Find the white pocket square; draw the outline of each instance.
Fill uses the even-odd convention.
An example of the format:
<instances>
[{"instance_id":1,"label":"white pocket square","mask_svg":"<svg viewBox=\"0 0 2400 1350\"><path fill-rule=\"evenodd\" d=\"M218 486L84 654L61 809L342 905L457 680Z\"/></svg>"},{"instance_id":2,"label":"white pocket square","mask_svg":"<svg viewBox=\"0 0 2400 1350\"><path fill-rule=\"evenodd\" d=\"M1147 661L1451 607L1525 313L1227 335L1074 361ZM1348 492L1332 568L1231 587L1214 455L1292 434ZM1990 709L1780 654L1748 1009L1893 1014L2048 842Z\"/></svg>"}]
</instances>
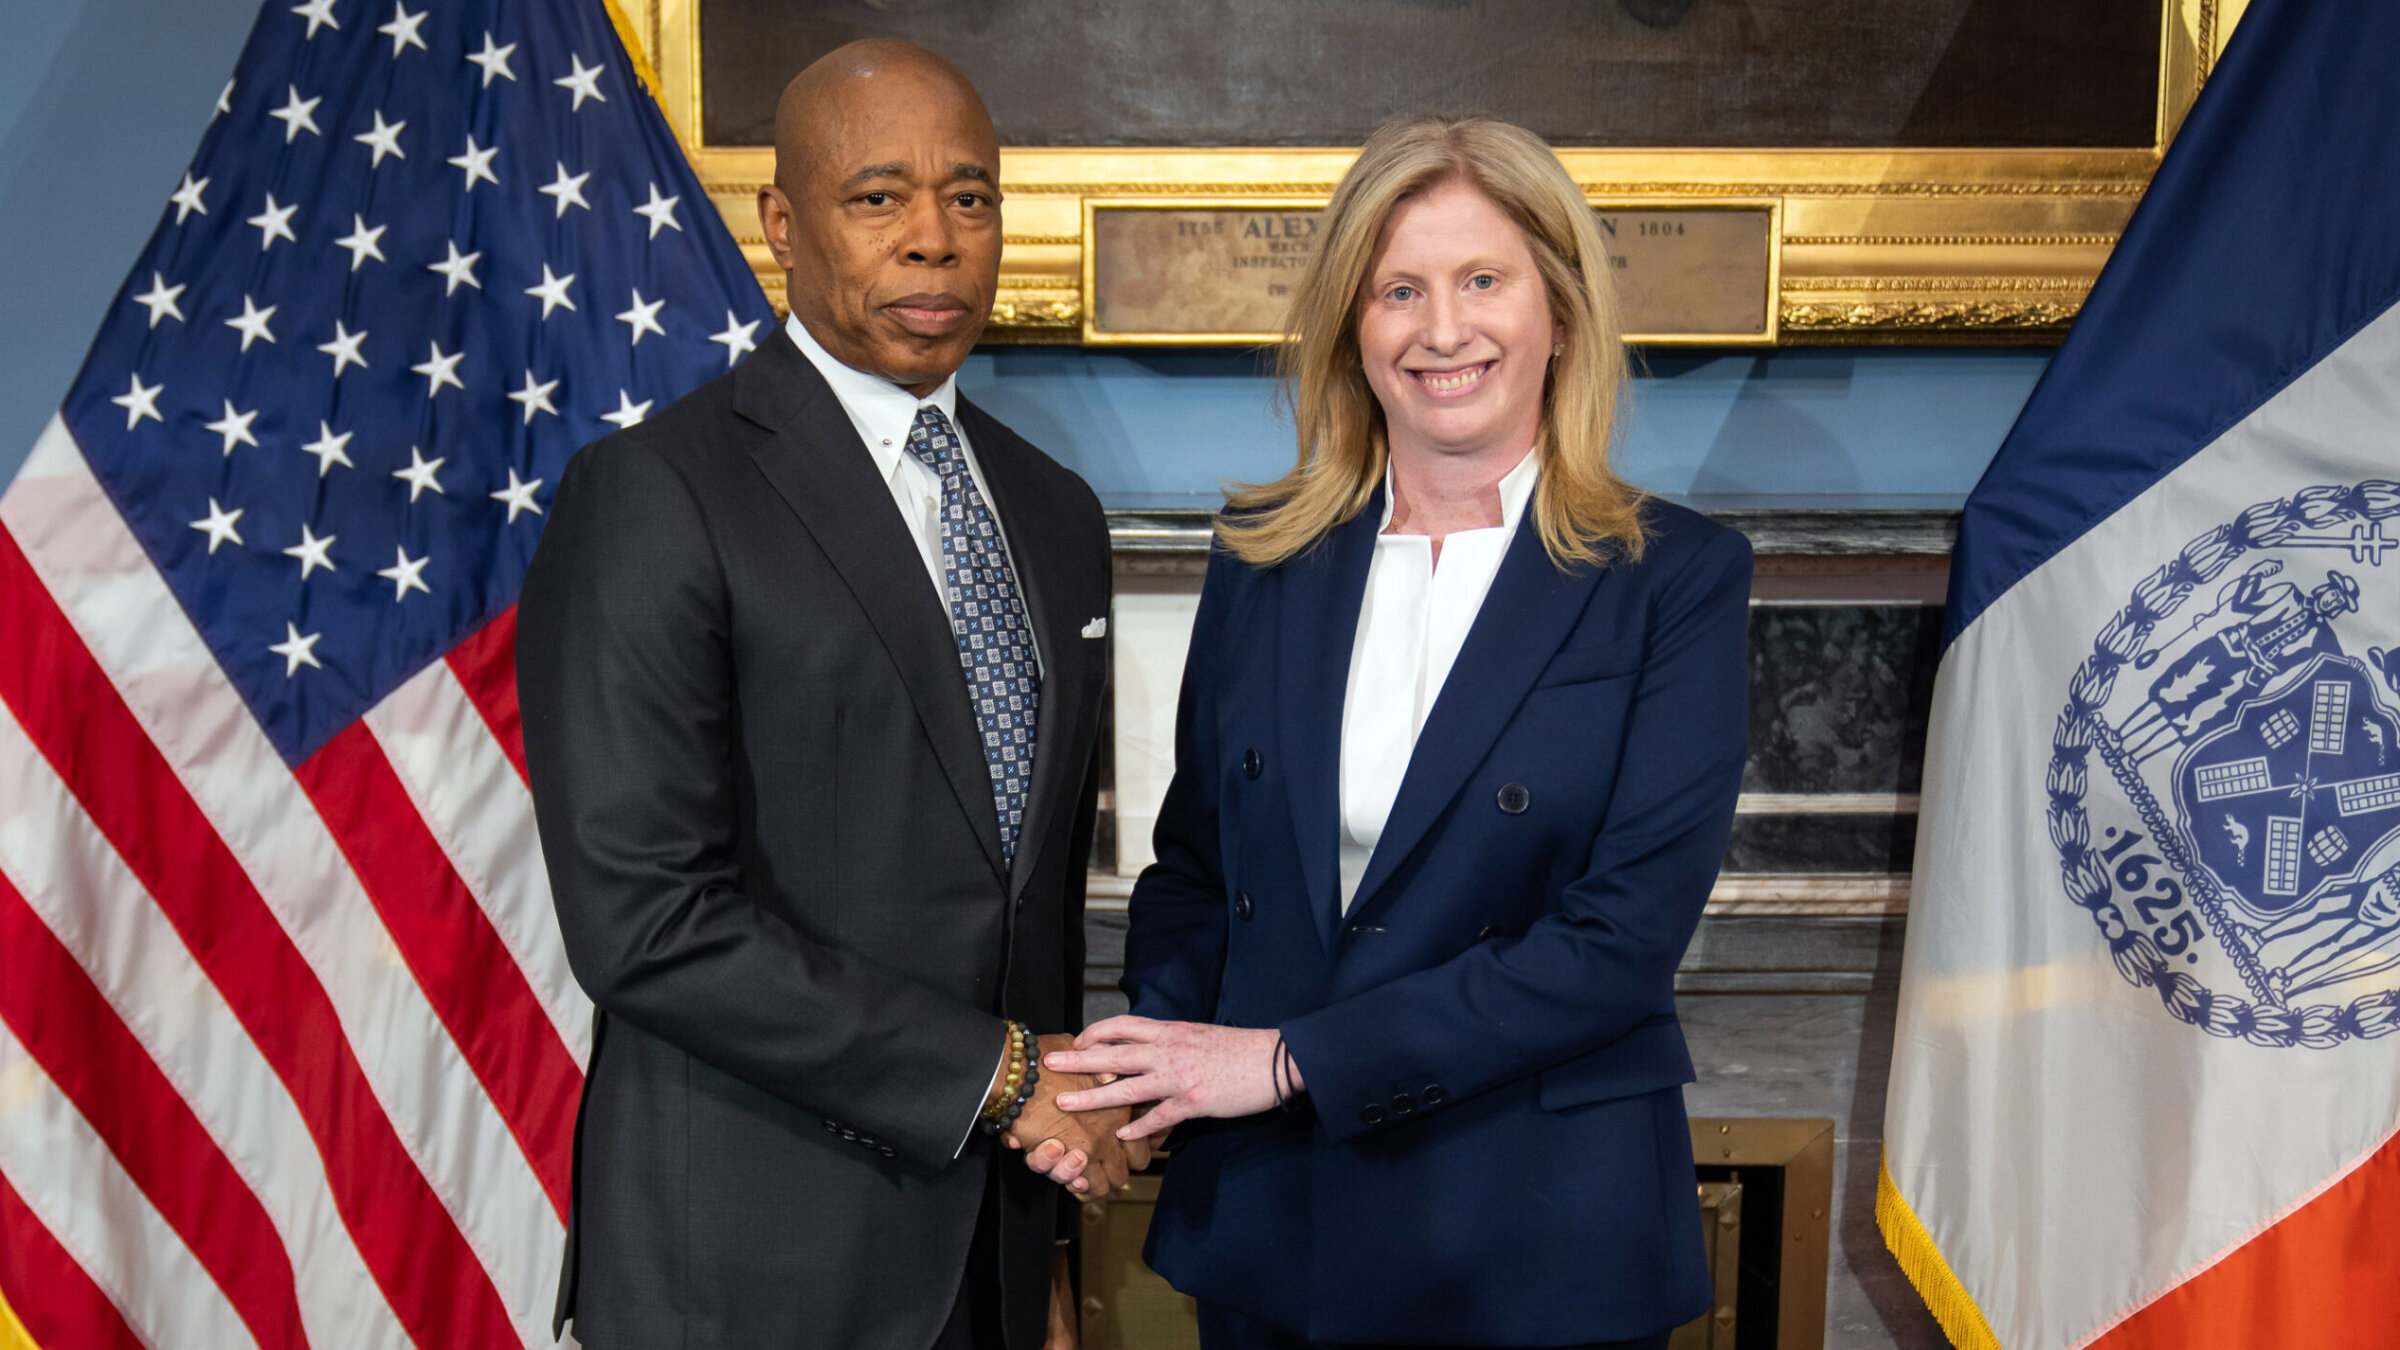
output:
<instances>
[{"instance_id":1,"label":"white pocket square","mask_svg":"<svg viewBox=\"0 0 2400 1350\"><path fill-rule=\"evenodd\" d=\"M1105 638L1108 628L1108 621L1106 617L1097 617L1090 620L1081 630L1081 636L1086 639L1098 639Z\"/></svg>"}]
</instances>

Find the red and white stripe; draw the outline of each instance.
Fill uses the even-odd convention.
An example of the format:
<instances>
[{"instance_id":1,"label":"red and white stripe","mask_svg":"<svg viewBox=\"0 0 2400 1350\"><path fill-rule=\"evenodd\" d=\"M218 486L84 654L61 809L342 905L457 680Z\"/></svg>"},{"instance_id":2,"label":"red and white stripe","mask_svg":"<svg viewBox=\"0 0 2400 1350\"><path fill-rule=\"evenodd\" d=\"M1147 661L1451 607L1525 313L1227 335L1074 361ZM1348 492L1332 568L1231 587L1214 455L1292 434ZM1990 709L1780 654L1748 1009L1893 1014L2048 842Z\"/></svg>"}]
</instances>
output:
<instances>
[{"instance_id":1,"label":"red and white stripe","mask_svg":"<svg viewBox=\"0 0 2400 1350\"><path fill-rule=\"evenodd\" d=\"M548 1345L590 1006L566 970L521 769L508 615L415 678L295 769L285 766L93 475L65 425L54 418L0 507L0 1291L44 1350L89 1345L320 1347Z\"/></svg>"}]
</instances>

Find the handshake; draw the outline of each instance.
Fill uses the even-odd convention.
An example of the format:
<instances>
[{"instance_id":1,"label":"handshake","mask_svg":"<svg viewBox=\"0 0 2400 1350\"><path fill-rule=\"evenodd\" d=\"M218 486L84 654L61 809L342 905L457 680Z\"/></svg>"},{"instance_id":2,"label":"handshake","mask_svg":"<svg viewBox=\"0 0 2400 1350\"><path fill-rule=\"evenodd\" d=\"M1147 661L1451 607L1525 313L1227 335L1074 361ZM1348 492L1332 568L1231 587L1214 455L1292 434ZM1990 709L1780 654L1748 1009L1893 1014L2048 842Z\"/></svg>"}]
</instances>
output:
<instances>
[{"instance_id":1,"label":"handshake","mask_svg":"<svg viewBox=\"0 0 2400 1350\"><path fill-rule=\"evenodd\" d=\"M1240 1117L1291 1104L1305 1089L1305 1082L1275 1028L1251 1029L1120 1016L1096 1024L1078 1036L1039 1036L1040 1079L1003 1138L1008 1147L1024 1151L1028 1167L1080 1195L1111 1191L1148 1162L1153 1149L1178 1122L1198 1117Z\"/></svg>"}]
</instances>

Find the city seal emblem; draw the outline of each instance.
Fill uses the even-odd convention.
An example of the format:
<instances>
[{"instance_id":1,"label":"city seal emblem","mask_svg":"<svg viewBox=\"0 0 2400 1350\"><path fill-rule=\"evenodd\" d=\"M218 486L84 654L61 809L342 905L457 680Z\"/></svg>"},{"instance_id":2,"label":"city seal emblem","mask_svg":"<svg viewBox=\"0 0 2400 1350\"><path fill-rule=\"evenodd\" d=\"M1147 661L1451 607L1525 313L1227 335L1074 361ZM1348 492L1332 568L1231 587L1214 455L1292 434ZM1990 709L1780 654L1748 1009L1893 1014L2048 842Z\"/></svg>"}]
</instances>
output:
<instances>
[{"instance_id":1,"label":"city seal emblem","mask_svg":"<svg viewBox=\"0 0 2400 1350\"><path fill-rule=\"evenodd\" d=\"M2377 602L2391 591L2385 570L2400 543L2384 522L2400 512L2400 483L2377 481L2307 488L2286 499L2258 504L2196 538L2143 579L2100 631L2072 680L2054 735L2046 813L2067 896L2094 918L2123 977L2155 991L2170 1014L2211 1034L2269 1046L2323 1048L2400 1030L2400 649L2366 645L2389 628Z\"/></svg>"}]
</instances>

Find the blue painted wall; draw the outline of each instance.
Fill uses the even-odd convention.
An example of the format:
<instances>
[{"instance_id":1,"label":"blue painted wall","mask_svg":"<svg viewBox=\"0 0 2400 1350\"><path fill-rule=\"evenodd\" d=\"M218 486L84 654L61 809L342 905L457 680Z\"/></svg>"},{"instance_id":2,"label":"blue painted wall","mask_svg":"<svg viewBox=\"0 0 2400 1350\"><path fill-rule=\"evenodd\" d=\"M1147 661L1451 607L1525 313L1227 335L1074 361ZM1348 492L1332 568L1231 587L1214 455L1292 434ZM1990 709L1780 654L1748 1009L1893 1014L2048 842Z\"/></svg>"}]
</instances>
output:
<instances>
[{"instance_id":1,"label":"blue painted wall","mask_svg":"<svg viewBox=\"0 0 2400 1350\"><path fill-rule=\"evenodd\" d=\"M1621 471L1641 488L1680 497L1793 499L1875 497L1954 502L1970 490L2050 358L2048 349L1878 349L1798 349L1770 354L1652 355L1632 387L1618 453ZM1186 505L1210 499L1220 481L1264 481L1288 469L1294 452L1289 422L1278 414L1274 383L1248 355L1164 351L1127 354L1010 347L979 353L960 374L966 393L1083 475L1111 505Z\"/></svg>"},{"instance_id":2,"label":"blue painted wall","mask_svg":"<svg viewBox=\"0 0 2400 1350\"><path fill-rule=\"evenodd\" d=\"M0 481L12 475L72 378L99 317L164 208L258 11L256 0L42 0L13 7L10 41L0 48ZM1634 384L1620 463L1631 480L1656 492L1701 497L1957 499L1970 489L2050 357L2046 349L1914 350L1873 348L1732 355L1654 355ZM976 355L961 377L970 395L1085 475L1112 505L1208 503L1219 482L1271 479L1290 463L1289 428L1275 413L1273 384L1250 355L1185 351L1087 353L1065 348L1001 348Z\"/></svg>"},{"instance_id":3,"label":"blue painted wall","mask_svg":"<svg viewBox=\"0 0 2400 1350\"><path fill-rule=\"evenodd\" d=\"M6 7L8 39L0 44L0 481L11 476L65 393L107 306L167 206L260 8L257 0L24 0Z\"/></svg>"}]
</instances>

